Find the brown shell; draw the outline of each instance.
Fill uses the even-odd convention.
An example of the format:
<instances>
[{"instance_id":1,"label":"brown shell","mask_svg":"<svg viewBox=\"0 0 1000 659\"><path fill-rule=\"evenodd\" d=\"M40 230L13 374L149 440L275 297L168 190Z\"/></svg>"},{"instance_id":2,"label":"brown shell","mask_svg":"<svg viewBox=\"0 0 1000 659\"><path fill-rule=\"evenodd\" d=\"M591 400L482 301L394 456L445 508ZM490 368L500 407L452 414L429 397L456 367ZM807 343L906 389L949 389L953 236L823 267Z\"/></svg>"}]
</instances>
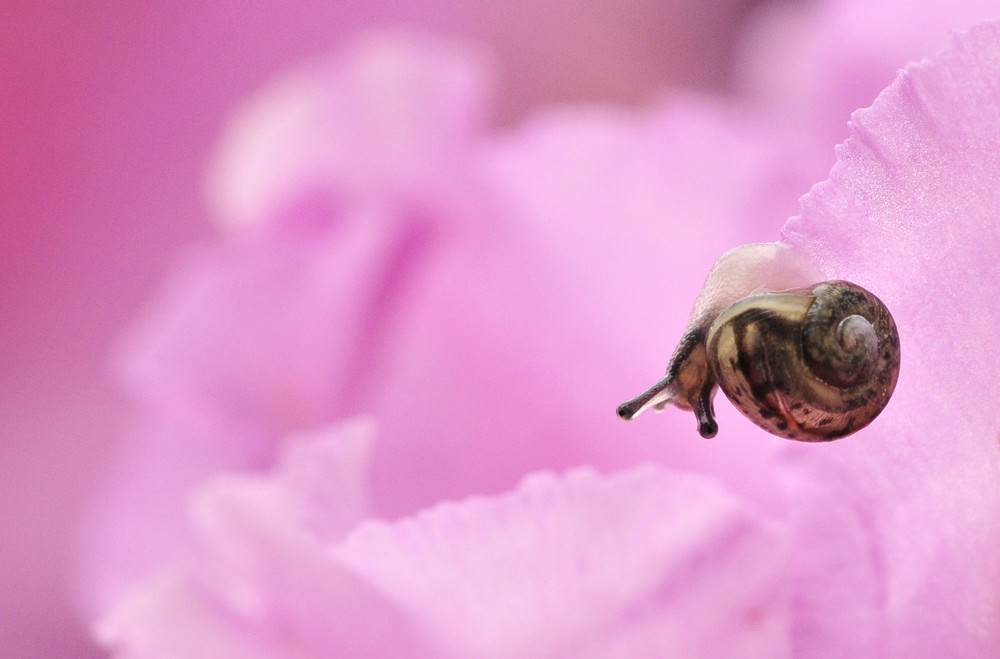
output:
<instances>
[{"instance_id":1,"label":"brown shell","mask_svg":"<svg viewBox=\"0 0 1000 659\"><path fill-rule=\"evenodd\" d=\"M720 386L732 403L757 425L778 436L801 441L830 441L850 434L869 424L885 407L894 389L900 366L899 338L895 324L884 304L870 292L848 281L825 282L803 291L759 294L739 300L717 317L707 332L706 343L709 364Z\"/></svg>"}]
</instances>

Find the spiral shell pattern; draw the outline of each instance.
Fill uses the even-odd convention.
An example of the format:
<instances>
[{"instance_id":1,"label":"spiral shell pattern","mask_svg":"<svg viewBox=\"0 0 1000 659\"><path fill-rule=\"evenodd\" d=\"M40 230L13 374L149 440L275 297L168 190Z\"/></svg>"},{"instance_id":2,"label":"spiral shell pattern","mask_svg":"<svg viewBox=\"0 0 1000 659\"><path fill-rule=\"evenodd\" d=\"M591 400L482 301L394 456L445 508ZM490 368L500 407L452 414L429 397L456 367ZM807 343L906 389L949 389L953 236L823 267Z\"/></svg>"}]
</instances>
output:
<instances>
[{"instance_id":1,"label":"spiral shell pattern","mask_svg":"<svg viewBox=\"0 0 1000 659\"><path fill-rule=\"evenodd\" d=\"M901 362L897 328L885 305L869 291L849 282L832 280L800 291L753 295L736 302L717 317L708 330L706 345L710 367L724 393L745 415L765 430L788 439L811 442L828 441L848 435L869 424L884 409L895 387Z\"/></svg>"}]
</instances>

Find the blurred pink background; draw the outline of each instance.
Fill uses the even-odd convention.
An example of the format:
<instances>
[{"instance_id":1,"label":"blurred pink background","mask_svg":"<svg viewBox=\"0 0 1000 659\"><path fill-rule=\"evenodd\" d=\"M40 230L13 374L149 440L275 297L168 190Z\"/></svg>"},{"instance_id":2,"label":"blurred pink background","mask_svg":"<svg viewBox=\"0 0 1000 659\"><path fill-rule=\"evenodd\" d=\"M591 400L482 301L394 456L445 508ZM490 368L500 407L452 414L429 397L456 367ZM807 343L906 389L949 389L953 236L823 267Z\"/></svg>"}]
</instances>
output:
<instances>
[{"instance_id":1,"label":"blurred pink background","mask_svg":"<svg viewBox=\"0 0 1000 659\"><path fill-rule=\"evenodd\" d=\"M97 656L68 602L67 563L79 504L116 433L116 419L125 406L105 370L110 342L170 269L177 247L214 231L202 200L203 174L208 155L229 114L240 101L274 75L307 56L332 50L363 27L404 23L470 37L498 62L497 125L512 123L540 104L588 101L636 104L669 85L723 91L749 1L637 0L624 6L593 0L559 0L467 3L442 1L224 2L149 2L138 5L76 5L48 2L8 2L0 22L0 228L0 498L0 653L4 656Z\"/></svg>"}]
</instances>

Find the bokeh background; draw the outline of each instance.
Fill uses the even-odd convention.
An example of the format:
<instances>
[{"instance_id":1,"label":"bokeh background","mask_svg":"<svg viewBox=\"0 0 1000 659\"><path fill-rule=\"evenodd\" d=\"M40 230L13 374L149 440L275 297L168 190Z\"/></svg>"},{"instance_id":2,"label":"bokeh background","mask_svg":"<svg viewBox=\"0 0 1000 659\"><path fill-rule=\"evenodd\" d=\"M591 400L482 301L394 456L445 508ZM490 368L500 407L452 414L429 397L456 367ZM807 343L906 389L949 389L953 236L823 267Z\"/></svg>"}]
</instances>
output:
<instances>
[{"instance_id":1,"label":"bokeh background","mask_svg":"<svg viewBox=\"0 0 1000 659\"><path fill-rule=\"evenodd\" d=\"M0 425L0 656L98 656L68 600L69 562L75 521L96 469L113 445L116 420L127 404L108 377L107 354L114 337L169 270L179 247L214 231L203 200L204 171L209 154L230 113L250 92L301 59L333 50L362 29L407 24L479 42L497 62L496 125L512 124L540 105L571 102L641 103L653 91L671 85L723 91L729 82L730 62L751 2L735 0L708 3L680 0L609 3L597 0L437 1L346 0L320 1L76 3L14 0L0 6Z\"/></svg>"},{"instance_id":2,"label":"bokeh background","mask_svg":"<svg viewBox=\"0 0 1000 659\"><path fill-rule=\"evenodd\" d=\"M502 130L545 106L570 103L642 104L653 96L691 90L714 95L751 94L757 84L773 84L766 70L794 71L785 58L808 52L809 32L796 29L803 13L827 11L836 4L750 0L635 0L614 4L600 0L366 1L202 2L155 0L133 4L7 1L0 8L0 496L0 656L99 656L70 602L69 571L76 520L99 466L113 449L117 421L128 405L108 375L108 351L116 336L173 265L178 249L215 231L203 197L205 169L213 147L234 108L267 81L304 58L334 50L363 29L404 24L474 41L497 63L493 126ZM793 118L808 115L808 103L817 102L834 117L829 144L844 136L847 113L891 80L900 43L920 54L925 44L911 37L917 33L938 46L947 30L945 21L934 29L884 40L884 32L857 35L860 79L845 80L844 95L828 83L817 98L778 98L771 111ZM871 68L867 58L877 49L886 49L886 66ZM833 49L836 35L815 42Z\"/></svg>"}]
</instances>

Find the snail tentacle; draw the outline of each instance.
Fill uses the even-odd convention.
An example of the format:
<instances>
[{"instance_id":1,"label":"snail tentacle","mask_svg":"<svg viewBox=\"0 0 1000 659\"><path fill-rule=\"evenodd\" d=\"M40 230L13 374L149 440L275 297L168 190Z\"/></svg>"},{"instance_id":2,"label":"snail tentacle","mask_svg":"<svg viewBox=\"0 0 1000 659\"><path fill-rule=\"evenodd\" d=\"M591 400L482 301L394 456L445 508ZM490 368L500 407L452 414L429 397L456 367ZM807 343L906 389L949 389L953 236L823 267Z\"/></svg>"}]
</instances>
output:
<instances>
[{"instance_id":1,"label":"snail tentacle","mask_svg":"<svg viewBox=\"0 0 1000 659\"><path fill-rule=\"evenodd\" d=\"M627 421L650 407L659 413L671 404L685 410L693 410L698 421L698 430L703 437L710 438L716 435L718 427L714 417L713 399L717 386L705 349L705 329L696 327L685 333L670 360L665 377L638 396L617 406L617 415Z\"/></svg>"},{"instance_id":2,"label":"snail tentacle","mask_svg":"<svg viewBox=\"0 0 1000 659\"><path fill-rule=\"evenodd\" d=\"M624 420L630 420L643 411L652 407L657 411L662 411L669 402L669 394L668 389L674 378L668 375L641 394L619 405L617 409L618 416Z\"/></svg>"}]
</instances>

